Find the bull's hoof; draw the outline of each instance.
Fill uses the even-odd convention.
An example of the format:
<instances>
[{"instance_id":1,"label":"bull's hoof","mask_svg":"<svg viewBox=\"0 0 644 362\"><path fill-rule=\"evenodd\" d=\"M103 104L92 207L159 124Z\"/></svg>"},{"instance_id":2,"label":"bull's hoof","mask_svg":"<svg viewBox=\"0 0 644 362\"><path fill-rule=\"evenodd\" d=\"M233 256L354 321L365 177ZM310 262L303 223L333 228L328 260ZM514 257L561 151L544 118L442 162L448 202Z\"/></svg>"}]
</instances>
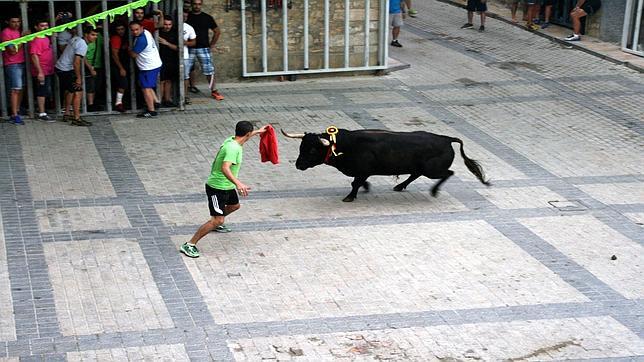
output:
<instances>
[{"instance_id":1,"label":"bull's hoof","mask_svg":"<svg viewBox=\"0 0 644 362\"><path fill-rule=\"evenodd\" d=\"M397 185L392 189L395 191L400 192L404 190L406 188L400 184L398 185Z\"/></svg>"},{"instance_id":2,"label":"bull's hoof","mask_svg":"<svg viewBox=\"0 0 644 362\"><path fill-rule=\"evenodd\" d=\"M355 199L356 198L351 196L347 196L341 201L346 202L353 202Z\"/></svg>"},{"instance_id":3,"label":"bull's hoof","mask_svg":"<svg viewBox=\"0 0 644 362\"><path fill-rule=\"evenodd\" d=\"M369 182L365 182L362 186L363 186L365 192L369 192L370 190L370 184Z\"/></svg>"},{"instance_id":4,"label":"bull's hoof","mask_svg":"<svg viewBox=\"0 0 644 362\"><path fill-rule=\"evenodd\" d=\"M436 197L438 193L438 190L432 189L430 193L432 197Z\"/></svg>"}]
</instances>

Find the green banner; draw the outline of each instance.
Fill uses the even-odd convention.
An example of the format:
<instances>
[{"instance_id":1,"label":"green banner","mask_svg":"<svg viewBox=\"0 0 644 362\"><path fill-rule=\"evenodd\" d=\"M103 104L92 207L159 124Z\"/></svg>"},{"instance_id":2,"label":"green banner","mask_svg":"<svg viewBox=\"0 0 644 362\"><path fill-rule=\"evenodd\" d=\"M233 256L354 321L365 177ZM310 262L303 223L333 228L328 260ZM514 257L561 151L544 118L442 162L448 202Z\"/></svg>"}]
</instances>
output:
<instances>
[{"instance_id":1,"label":"green banner","mask_svg":"<svg viewBox=\"0 0 644 362\"><path fill-rule=\"evenodd\" d=\"M109 17L109 22L113 22L115 17L127 13L130 17L133 10L137 8L143 7L150 2L158 3L162 0L138 0L125 5L77 20L61 25L55 26L39 32L26 35L19 38L0 43L0 51L4 51L7 46L11 45L16 46L27 43L40 36L40 38L53 35L55 33L62 32L74 28L83 23L88 23L95 28L97 23Z\"/></svg>"}]
</instances>

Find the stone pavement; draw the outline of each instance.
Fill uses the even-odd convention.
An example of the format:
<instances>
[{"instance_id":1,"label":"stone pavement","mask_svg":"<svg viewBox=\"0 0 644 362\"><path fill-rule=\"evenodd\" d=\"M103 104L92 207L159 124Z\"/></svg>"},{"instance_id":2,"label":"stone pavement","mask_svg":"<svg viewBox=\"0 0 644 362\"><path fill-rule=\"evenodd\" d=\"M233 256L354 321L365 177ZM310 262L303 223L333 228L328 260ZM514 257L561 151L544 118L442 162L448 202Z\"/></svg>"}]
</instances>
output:
<instances>
[{"instance_id":1,"label":"stone pavement","mask_svg":"<svg viewBox=\"0 0 644 362\"><path fill-rule=\"evenodd\" d=\"M462 9L434 1L419 3L420 17L408 20L401 39L404 48L391 50L391 56L412 66L384 77L358 77L221 85L227 100L217 103L202 97L186 112L167 113L150 121L125 116L97 119L90 129L31 121L22 127L0 123L0 361L35 360L363 360L546 360L579 359L644 360L644 176L643 109L644 80L638 72L556 44L506 23L490 20L485 33L458 29L466 15ZM254 189L229 221L234 233L208 235L200 244L201 258L185 259L177 249L208 216L202 188L218 146L240 119L294 131L321 131L330 124L349 129L380 128L401 131L426 130L462 138L468 155L481 161L494 186L487 188L476 181L457 156L453 176L436 199L427 194L432 181L418 180L403 193L392 192L394 177L374 177L372 193L360 193L354 204L340 202L349 190L349 179L324 165L302 172L294 168L299 142L280 137L281 165L260 164L257 138L247 143L241 178Z\"/></svg>"}]
</instances>

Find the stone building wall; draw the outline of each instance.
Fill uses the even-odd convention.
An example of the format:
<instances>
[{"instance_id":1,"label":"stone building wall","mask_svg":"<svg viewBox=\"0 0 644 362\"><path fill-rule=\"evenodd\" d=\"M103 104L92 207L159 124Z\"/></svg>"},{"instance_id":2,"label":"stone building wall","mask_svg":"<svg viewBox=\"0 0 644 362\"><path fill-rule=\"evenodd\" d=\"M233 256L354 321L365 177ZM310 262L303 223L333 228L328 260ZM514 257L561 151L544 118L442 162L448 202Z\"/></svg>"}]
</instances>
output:
<instances>
[{"instance_id":1,"label":"stone building wall","mask_svg":"<svg viewBox=\"0 0 644 362\"><path fill-rule=\"evenodd\" d=\"M240 80L242 73L241 14L239 10L226 11L227 0L204 0L202 9L214 17L222 33L214 56L219 81L231 81ZM302 0L293 0L292 8L288 10L288 31L289 69L303 69L303 47L304 37L303 30L304 24L303 19L304 9ZM324 0L309 0L309 60L310 68L321 68L323 64L324 36ZM345 15L344 0L329 0L330 57L330 67L342 67L344 63L344 21ZM364 40L365 0L350 0L350 66L364 66ZM281 70L283 61L282 52L282 10L269 9L267 13L268 43L268 71ZM248 71L262 71L261 53L261 13L248 10L246 16L248 63ZM371 0L369 29L370 39L370 65L377 65L378 56L380 1Z\"/></svg>"}]
</instances>

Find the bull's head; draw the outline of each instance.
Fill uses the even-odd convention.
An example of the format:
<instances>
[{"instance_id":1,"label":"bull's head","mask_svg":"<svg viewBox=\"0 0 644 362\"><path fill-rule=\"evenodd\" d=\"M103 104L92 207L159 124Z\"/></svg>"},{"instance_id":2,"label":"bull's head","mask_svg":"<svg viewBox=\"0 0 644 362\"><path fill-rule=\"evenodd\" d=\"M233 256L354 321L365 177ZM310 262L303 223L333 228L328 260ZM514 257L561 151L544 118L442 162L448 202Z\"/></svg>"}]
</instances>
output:
<instances>
[{"instance_id":1,"label":"bull's head","mask_svg":"<svg viewBox=\"0 0 644 362\"><path fill-rule=\"evenodd\" d=\"M331 145L329 140L321 137L317 134L308 133L304 134L291 134L287 133L283 130L281 130L285 137L302 139L300 146L300 152L296 162L296 168L300 170L305 170L323 163L328 152L328 147Z\"/></svg>"}]
</instances>

